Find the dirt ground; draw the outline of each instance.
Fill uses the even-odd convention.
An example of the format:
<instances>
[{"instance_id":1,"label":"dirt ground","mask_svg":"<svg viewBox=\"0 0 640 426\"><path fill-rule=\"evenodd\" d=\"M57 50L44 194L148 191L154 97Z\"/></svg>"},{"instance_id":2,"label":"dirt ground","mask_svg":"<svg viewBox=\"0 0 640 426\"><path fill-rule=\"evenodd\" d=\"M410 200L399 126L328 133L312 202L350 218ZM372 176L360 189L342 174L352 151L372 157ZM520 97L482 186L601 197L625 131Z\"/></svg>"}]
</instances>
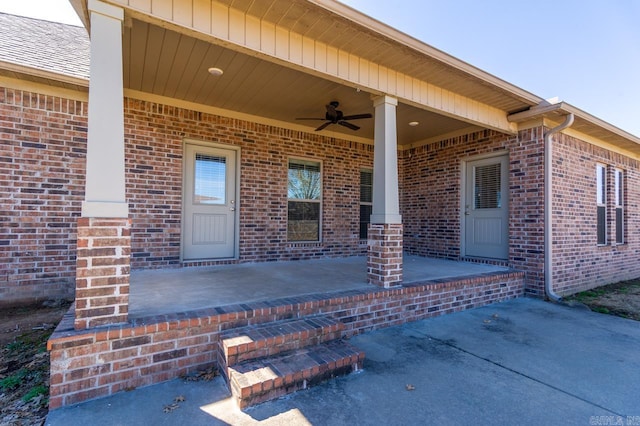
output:
<instances>
[{"instance_id":1,"label":"dirt ground","mask_svg":"<svg viewBox=\"0 0 640 426\"><path fill-rule=\"evenodd\" d=\"M70 306L66 302L54 302L41 306L0 309L0 425L23 426L42 425L48 412L49 372L49 355L46 349L46 341Z\"/></svg>"},{"instance_id":2,"label":"dirt ground","mask_svg":"<svg viewBox=\"0 0 640 426\"><path fill-rule=\"evenodd\" d=\"M49 365L49 357L46 347L47 340L69 307L68 303L59 302L38 306L0 310L0 425L23 426L43 425L48 411ZM568 301L583 303L596 312L615 315L640 321L640 279L617 283L583 292L567 298Z\"/></svg>"},{"instance_id":3,"label":"dirt ground","mask_svg":"<svg viewBox=\"0 0 640 426\"><path fill-rule=\"evenodd\" d=\"M617 283L582 292L568 298L568 300L575 300L588 306L592 311L609 314L640 321L640 279L636 279Z\"/></svg>"}]
</instances>

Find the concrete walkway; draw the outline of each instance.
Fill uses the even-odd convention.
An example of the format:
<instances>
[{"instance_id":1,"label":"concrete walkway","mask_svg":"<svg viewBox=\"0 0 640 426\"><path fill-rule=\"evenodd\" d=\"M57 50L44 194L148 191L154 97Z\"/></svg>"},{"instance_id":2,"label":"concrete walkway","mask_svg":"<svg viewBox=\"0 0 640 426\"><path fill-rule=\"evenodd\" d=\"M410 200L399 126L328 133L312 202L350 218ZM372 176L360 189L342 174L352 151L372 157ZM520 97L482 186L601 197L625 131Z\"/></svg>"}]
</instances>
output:
<instances>
[{"instance_id":1,"label":"concrete walkway","mask_svg":"<svg viewBox=\"0 0 640 426\"><path fill-rule=\"evenodd\" d=\"M365 350L367 357L364 371L241 412L234 407L225 385L219 377L209 382L187 382L177 380L53 411L45 424L55 426L90 425L254 425L309 425L505 424L531 425L550 424L607 424L640 425L640 326L637 322L530 299L518 299L486 307L356 336L350 342ZM163 413L163 406L171 404L178 395L186 398L172 413Z\"/></svg>"}]
</instances>

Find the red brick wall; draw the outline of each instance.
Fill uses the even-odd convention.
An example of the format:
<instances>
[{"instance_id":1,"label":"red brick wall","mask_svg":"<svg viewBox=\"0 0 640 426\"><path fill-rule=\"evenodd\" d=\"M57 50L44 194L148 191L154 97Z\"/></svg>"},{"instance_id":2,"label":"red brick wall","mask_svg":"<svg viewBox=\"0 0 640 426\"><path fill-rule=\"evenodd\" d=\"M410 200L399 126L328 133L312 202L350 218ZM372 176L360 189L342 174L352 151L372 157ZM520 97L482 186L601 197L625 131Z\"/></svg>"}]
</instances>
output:
<instances>
[{"instance_id":1,"label":"red brick wall","mask_svg":"<svg viewBox=\"0 0 640 426\"><path fill-rule=\"evenodd\" d=\"M127 191L132 221L132 268L179 266L180 243L183 139L188 138L241 147L240 262L364 254L367 248L358 241L359 169L372 167L373 146L238 120L127 98L125 105ZM0 194L3 200L0 221L0 301L13 303L74 296L76 225L84 195L84 178L86 135L86 103L0 87ZM543 294L543 163L542 128L533 128L513 137L486 130L400 152L400 189L405 249L414 254L460 259L460 166L463 158L505 150L510 152L511 217L509 265L527 272L527 293L539 296ZM567 270L555 278L565 293L581 287L576 280L588 279L588 287L640 273L631 266L639 251L635 235L640 227L638 216L638 162L575 140L565 147L565 166L573 158L568 174L573 174L569 185L584 179L582 191L595 191L593 157L604 163L624 169L627 173L626 246L594 248L589 239L591 222L567 224L571 216L558 217L558 222L577 229L571 237L558 242L558 266ZM293 244L286 241L287 200L286 195L287 159L293 156L323 161L323 230L321 243ZM597 267L574 259L584 246ZM588 207L577 214L592 215ZM586 194L580 205L588 205ZM567 203L569 212L576 205Z\"/></svg>"},{"instance_id":2,"label":"red brick wall","mask_svg":"<svg viewBox=\"0 0 640 426\"><path fill-rule=\"evenodd\" d=\"M403 217L405 250L413 254L447 258L457 260L461 258L461 215L460 208L461 192L462 160L476 156L509 151L510 217L509 243L510 247L508 266L526 271L527 282L526 291L531 294L540 295L543 288L543 184L544 152L540 142L541 136L540 129L521 131L518 137L501 134L494 131L486 130L429 144L405 151L400 155L401 211Z\"/></svg>"},{"instance_id":3,"label":"red brick wall","mask_svg":"<svg viewBox=\"0 0 640 426\"><path fill-rule=\"evenodd\" d=\"M640 162L565 135L554 136L554 234L554 289L561 295L570 294L605 284L627 279L640 277ZM607 166L607 211L608 220L607 245L597 246L596 223L596 162ZM615 245L614 211L614 167L624 171L625 209L625 245Z\"/></svg>"},{"instance_id":4,"label":"red brick wall","mask_svg":"<svg viewBox=\"0 0 640 426\"><path fill-rule=\"evenodd\" d=\"M544 145L543 141L544 131L542 127L519 131L518 141L509 146L510 154L510 173L509 177L510 187L509 244L509 258L511 266L517 269L526 271L527 276L525 293L531 296L538 297L544 297Z\"/></svg>"},{"instance_id":5,"label":"red brick wall","mask_svg":"<svg viewBox=\"0 0 640 426\"><path fill-rule=\"evenodd\" d=\"M75 271L76 222L84 195L84 175L86 144L86 103L67 99L0 87L0 225L0 304L12 304L31 303L52 298L73 298Z\"/></svg>"},{"instance_id":6,"label":"red brick wall","mask_svg":"<svg viewBox=\"0 0 640 426\"><path fill-rule=\"evenodd\" d=\"M444 283L425 283L393 289L372 288L355 293L336 294L323 301L311 296L307 301L303 297L294 303L287 299L267 307L261 302L229 306L225 313L214 310L207 314L185 318L184 314L145 318L136 323L84 331L74 330L72 316L67 315L48 342L51 359L50 398L49 408L53 409L131 389L169 380L199 369L217 365L219 345L218 338L221 331L243 326L292 318L299 318L320 313L327 314L344 323L347 336L485 305L494 302L523 296L522 272L507 272L500 275L466 277L457 281Z\"/></svg>"},{"instance_id":7,"label":"red brick wall","mask_svg":"<svg viewBox=\"0 0 640 426\"><path fill-rule=\"evenodd\" d=\"M141 101L128 99L125 104L125 136L127 144L127 198L130 203L133 221L132 236L132 268L151 267L163 267L179 264L182 178L182 146L185 138L241 147L240 210L240 262L301 259L323 256L345 256L365 253L366 247L359 243L359 174L361 168L372 168L373 148L367 145L339 140L319 135L289 130ZM322 243L293 244L286 241L287 215L287 179L288 161L290 157L322 160L323 190L322 227Z\"/></svg>"}]
</instances>

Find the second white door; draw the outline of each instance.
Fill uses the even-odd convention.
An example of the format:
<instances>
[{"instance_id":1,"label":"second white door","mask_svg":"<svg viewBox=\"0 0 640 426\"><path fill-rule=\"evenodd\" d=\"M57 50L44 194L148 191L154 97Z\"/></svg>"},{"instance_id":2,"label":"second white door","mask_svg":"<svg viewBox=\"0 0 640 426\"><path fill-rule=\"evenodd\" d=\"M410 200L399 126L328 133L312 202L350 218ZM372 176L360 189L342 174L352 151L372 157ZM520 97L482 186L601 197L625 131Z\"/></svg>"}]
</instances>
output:
<instances>
[{"instance_id":1,"label":"second white door","mask_svg":"<svg viewBox=\"0 0 640 426\"><path fill-rule=\"evenodd\" d=\"M508 199L508 156L497 157L467 162L464 201L465 239L465 255L476 257L503 259L508 259L508 220L509 216Z\"/></svg>"}]
</instances>

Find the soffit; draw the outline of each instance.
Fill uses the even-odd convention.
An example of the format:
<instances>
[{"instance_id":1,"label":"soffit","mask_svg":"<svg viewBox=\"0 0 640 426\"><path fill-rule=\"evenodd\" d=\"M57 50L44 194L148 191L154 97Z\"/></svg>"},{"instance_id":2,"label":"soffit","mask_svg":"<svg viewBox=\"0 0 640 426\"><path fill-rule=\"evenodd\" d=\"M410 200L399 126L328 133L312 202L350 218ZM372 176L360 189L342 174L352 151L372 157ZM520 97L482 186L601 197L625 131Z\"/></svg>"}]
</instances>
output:
<instances>
[{"instance_id":1,"label":"soffit","mask_svg":"<svg viewBox=\"0 0 640 426\"><path fill-rule=\"evenodd\" d=\"M311 132L323 121L296 121L296 117L324 117L326 104L332 101L339 101L341 110L347 115L373 112L371 94L329 80L252 56L175 31L132 18L125 28L123 44L124 86L129 89L257 116L295 125L306 125ZM401 103L397 108L398 140L400 145L409 144L469 128L467 123ZM362 128L355 132L340 125L331 125L326 130L373 140L374 119L351 121ZM211 65L224 70L224 74L217 78L206 72ZM414 127L408 126L409 121L418 121L421 125Z\"/></svg>"},{"instance_id":2,"label":"soffit","mask_svg":"<svg viewBox=\"0 0 640 426\"><path fill-rule=\"evenodd\" d=\"M531 119L540 118L544 118L549 120L556 125L563 122L568 114L574 114L574 122L570 128L565 131L568 133L575 132L579 135L586 135L594 140L606 143L623 149L640 156L640 138L630 134L585 112L571 105L564 102L555 104L541 105L537 107L509 116L509 120L515 122L524 122Z\"/></svg>"},{"instance_id":3,"label":"soffit","mask_svg":"<svg viewBox=\"0 0 640 426\"><path fill-rule=\"evenodd\" d=\"M331 0L293 0L286 2L278 0L218 0L218 2L268 22L288 28L297 33L347 52L355 54L367 60L438 86L507 112L518 111L537 104L542 100L531 94L390 27L353 9Z\"/></svg>"}]
</instances>

